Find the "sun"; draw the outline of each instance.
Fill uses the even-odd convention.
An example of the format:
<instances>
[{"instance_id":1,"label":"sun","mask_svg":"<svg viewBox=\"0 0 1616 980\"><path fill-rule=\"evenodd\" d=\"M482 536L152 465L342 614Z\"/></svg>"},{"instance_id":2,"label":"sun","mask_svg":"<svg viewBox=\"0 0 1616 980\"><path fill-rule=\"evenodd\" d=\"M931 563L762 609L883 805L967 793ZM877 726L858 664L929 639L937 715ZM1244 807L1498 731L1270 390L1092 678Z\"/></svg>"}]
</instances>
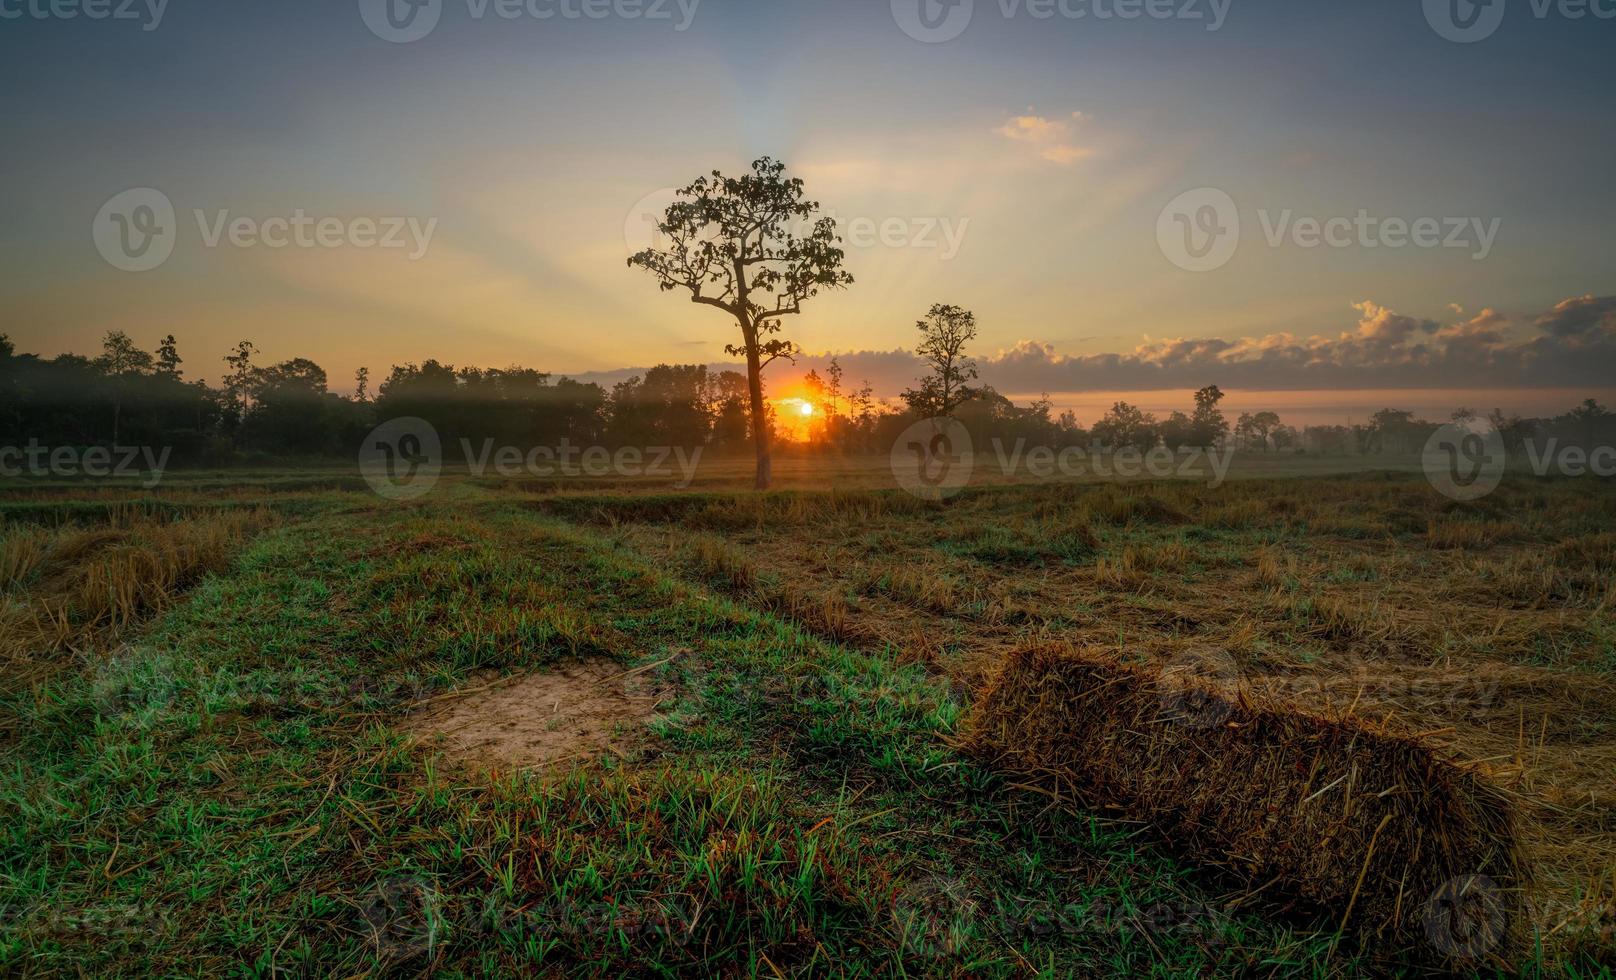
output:
<instances>
[{"instance_id":1,"label":"sun","mask_svg":"<svg viewBox=\"0 0 1616 980\"><path fill-rule=\"evenodd\" d=\"M814 406L810 402L803 401L800 405L799 412L802 417L809 417L813 415L815 410Z\"/></svg>"}]
</instances>

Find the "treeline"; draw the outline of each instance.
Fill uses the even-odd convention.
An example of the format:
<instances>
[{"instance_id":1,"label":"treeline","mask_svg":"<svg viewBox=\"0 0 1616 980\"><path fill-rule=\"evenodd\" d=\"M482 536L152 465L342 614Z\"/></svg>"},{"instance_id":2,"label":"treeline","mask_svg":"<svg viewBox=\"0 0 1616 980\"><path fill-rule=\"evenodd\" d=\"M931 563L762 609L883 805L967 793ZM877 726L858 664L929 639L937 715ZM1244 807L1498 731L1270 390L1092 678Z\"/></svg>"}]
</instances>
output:
<instances>
[{"instance_id":1,"label":"treeline","mask_svg":"<svg viewBox=\"0 0 1616 980\"><path fill-rule=\"evenodd\" d=\"M1174 411L1164 420L1120 400L1088 431L1091 442L1111 449L1130 447L1138 449L1227 446L1247 451L1303 452L1328 455L1367 455L1419 453L1443 422L1421 420L1411 411L1387 408L1374 413L1363 423L1347 425L1313 425L1299 429L1284 423L1275 411L1244 413L1231 425L1218 407L1225 394L1214 385L1196 392L1193 413ZM1561 444L1591 448L1616 443L1616 415L1590 397L1565 413L1545 418L1528 418L1495 409L1485 415L1468 408L1457 409L1446 421L1467 422L1484 418L1498 431L1508 453L1523 452L1529 441L1555 439Z\"/></svg>"},{"instance_id":2,"label":"treeline","mask_svg":"<svg viewBox=\"0 0 1616 980\"><path fill-rule=\"evenodd\" d=\"M745 448L749 438L744 378L734 372L711 373L703 366L658 366L607 391L600 386L521 367L501 369L459 368L434 360L394 367L373 393L367 369L355 375L353 396L332 393L327 373L304 357L260 366L257 347L244 340L225 358L226 373L218 385L188 379L175 338L166 336L155 352L141 349L123 332L109 332L98 355L65 354L52 358L17 353L10 339L0 336L0 445L40 444L50 446L140 445L172 447L175 463L212 465L288 458L353 456L366 433L380 421L406 416L422 417L438 428L447 456L457 458L464 439L477 447L490 438L498 444L667 445Z\"/></svg>"},{"instance_id":3,"label":"treeline","mask_svg":"<svg viewBox=\"0 0 1616 980\"><path fill-rule=\"evenodd\" d=\"M434 360L394 367L373 393L367 369L355 375L353 396L333 393L323 368L303 357L260 366L256 346L243 340L224 360L226 371L217 386L189 378L174 336L148 352L115 330L94 357L66 354L51 358L16 352L11 340L0 334L0 446L169 446L178 465L213 465L307 457L351 457L377 422L409 415L426 419L438 430L450 460L469 442L476 453L487 439L501 445L701 446L720 452L750 452L750 416L745 375L698 365L660 365L610 388L517 366L503 369L459 368ZM974 365L960 356L963 342L932 361L934 370L894 408L875 398L868 383L851 387L834 358L823 376L810 371L805 386L816 415L801 449L850 453L886 452L914 419L945 411L961 423L984 452L998 439L1005 445L1170 448L1230 445L1249 451L1367 454L1419 452L1437 425L1401 410L1383 409L1359 425L1291 427L1272 410L1241 414L1231 424L1220 407L1225 395L1215 384L1194 393L1193 404L1162 419L1121 401L1086 430L1069 411L1056 416L1047 396L1021 407L975 379ZM1512 452L1535 437L1591 447L1616 441L1616 415L1590 399L1560 416L1545 419L1489 414ZM939 307L942 316L969 317L968 311ZM1462 408L1454 419L1476 418L1478 413Z\"/></svg>"},{"instance_id":4,"label":"treeline","mask_svg":"<svg viewBox=\"0 0 1616 980\"><path fill-rule=\"evenodd\" d=\"M407 416L424 418L439 431L446 457L456 460L467 442L478 453L486 440L505 445L697 446L720 452L750 452L750 410L744 374L697 365L660 365L609 388L527 368L460 368L435 360L395 366L373 391L368 369L357 372L352 396L333 393L325 369L304 357L260 365L258 348L244 340L224 359L225 373L217 384L189 377L176 340L166 336L154 352L140 348L122 331L113 331L95 356L65 354L51 358L16 352L11 341L0 335L0 446L170 446L176 465L225 465L311 457L350 458L377 422ZM829 388L808 384L818 414L806 450L854 452L886 451L913 416L875 400L869 385L843 393L839 368L833 366ZM978 438L1002 437L1054 444L1064 430L1050 415L1047 399L1022 409L987 388L956 412Z\"/></svg>"}]
</instances>

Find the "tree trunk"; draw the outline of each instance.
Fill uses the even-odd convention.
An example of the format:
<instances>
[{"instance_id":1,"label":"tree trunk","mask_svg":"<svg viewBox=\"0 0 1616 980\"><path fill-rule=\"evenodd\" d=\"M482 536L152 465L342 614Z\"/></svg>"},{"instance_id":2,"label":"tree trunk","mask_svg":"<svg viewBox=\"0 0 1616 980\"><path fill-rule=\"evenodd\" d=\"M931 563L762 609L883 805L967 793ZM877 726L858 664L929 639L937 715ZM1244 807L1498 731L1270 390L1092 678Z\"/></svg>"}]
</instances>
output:
<instances>
[{"instance_id":1,"label":"tree trunk","mask_svg":"<svg viewBox=\"0 0 1616 980\"><path fill-rule=\"evenodd\" d=\"M761 367L755 335L748 331L747 336L747 361L749 394L750 398L752 435L756 452L755 490L769 490L772 475L768 439L768 422L765 411L761 378Z\"/></svg>"}]
</instances>

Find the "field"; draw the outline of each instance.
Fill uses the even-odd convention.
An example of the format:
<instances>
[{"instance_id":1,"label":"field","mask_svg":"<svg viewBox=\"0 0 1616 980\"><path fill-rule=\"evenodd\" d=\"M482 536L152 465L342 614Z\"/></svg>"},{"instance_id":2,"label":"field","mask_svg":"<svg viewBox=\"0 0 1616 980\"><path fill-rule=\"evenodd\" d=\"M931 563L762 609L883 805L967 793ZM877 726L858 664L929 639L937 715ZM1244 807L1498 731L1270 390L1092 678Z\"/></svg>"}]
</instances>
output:
<instances>
[{"instance_id":1,"label":"field","mask_svg":"<svg viewBox=\"0 0 1616 980\"><path fill-rule=\"evenodd\" d=\"M1295 457L1241 461L1229 483L993 480L939 504L888 489L883 460L780 461L781 492L751 495L742 463L706 467L690 489L655 481L497 479L456 472L417 502L383 501L352 470L172 475L156 493L125 485L10 484L0 489L0 740L0 972L28 974L559 975L1278 976L1456 969L1438 935L1424 949L1367 938L1344 912L1243 873L1124 801L1041 778L1005 761L1021 746L986 744L980 703L1007 661L1036 649L1189 672L1215 696L1388 730L1480 782L1505 806L1526 869L1514 938L1463 962L1466 971L1599 977L1616 957L1616 484L1513 476L1482 502L1451 503L1404 463L1373 474Z\"/></svg>"}]
</instances>

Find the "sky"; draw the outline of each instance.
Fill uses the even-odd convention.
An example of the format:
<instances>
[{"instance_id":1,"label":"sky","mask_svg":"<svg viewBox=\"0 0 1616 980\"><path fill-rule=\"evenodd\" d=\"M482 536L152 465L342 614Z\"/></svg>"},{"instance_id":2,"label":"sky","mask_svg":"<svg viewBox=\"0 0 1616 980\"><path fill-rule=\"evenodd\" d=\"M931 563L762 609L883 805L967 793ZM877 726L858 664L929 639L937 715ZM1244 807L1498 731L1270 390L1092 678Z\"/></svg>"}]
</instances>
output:
<instances>
[{"instance_id":1,"label":"sky","mask_svg":"<svg viewBox=\"0 0 1616 980\"><path fill-rule=\"evenodd\" d=\"M915 321L935 302L974 310L983 380L1020 399L1048 390L1059 407L1105 405L1119 391L1168 403L1204 383L1329 419L1387 399L1558 411L1616 378L1616 129L1609 110L1616 74L1616 0L1503 0L1475 9L1465 0L1335 4L1266 0L430 0L403 0L337 0L0 0L0 147L0 327L23 351L91 352L108 330L123 329L148 348L175 333L190 377L219 378L227 348L251 338L267 361L309 356L345 391L355 370L436 358L459 365L522 366L603 379L661 362L722 362L737 329L717 311L663 292L626 262L675 188L712 169L735 173L763 154L782 159L842 230L853 287L814 299L788 335L815 357L769 368L776 395L829 354L889 396L914 376ZM299 216L311 223L306 240L288 240ZM156 227L158 248L130 259Z\"/></svg>"}]
</instances>

